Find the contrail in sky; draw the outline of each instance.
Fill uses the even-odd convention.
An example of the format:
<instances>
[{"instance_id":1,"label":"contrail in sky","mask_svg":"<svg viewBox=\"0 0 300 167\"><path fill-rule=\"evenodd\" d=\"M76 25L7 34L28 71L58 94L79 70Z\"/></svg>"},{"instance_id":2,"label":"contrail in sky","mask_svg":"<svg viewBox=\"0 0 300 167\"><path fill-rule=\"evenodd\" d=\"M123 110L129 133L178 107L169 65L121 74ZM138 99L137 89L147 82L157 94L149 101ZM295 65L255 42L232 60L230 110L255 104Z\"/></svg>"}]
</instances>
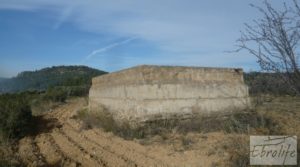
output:
<instances>
[{"instance_id":1,"label":"contrail in sky","mask_svg":"<svg viewBox=\"0 0 300 167\"><path fill-rule=\"evenodd\" d=\"M86 60L88 60L95 56L95 55L106 52L114 48L128 43L132 41L133 40L137 39L137 37L132 37L130 38L129 38L125 40L119 41L106 46L95 50L90 53L86 58Z\"/></svg>"}]
</instances>

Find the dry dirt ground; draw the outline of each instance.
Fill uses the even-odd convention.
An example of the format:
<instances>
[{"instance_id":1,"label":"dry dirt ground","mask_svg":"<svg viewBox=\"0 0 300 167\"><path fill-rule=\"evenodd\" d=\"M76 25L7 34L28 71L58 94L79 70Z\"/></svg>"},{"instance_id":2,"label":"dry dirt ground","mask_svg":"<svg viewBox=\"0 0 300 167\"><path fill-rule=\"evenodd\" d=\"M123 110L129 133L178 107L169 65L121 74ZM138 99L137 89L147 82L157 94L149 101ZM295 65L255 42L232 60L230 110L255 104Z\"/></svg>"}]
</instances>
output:
<instances>
[{"instance_id":1,"label":"dry dirt ground","mask_svg":"<svg viewBox=\"0 0 300 167\"><path fill-rule=\"evenodd\" d=\"M35 135L21 139L18 146L18 154L22 161L28 166L106 166L110 167L121 166L147 166L145 167L155 166L217 166L224 160L230 159L230 154L215 148L224 138L225 134L221 132L210 133L206 134L189 134L183 137L176 134L168 136L168 140L161 142L160 136L152 138L150 144L142 145L139 140L128 141L100 129L90 129L86 130L82 129L82 123L74 117L78 110L87 105L85 99L73 99L66 104L61 106L50 112L41 116L43 122L40 126L40 131ZM172 143L167 142L172 140Z\"/></svg>"},{"instance_id":2,"label":"dry dirt ground","mask_svg":"<svg viewBox=\"0 0 300 167\"><path fill-rule=\"evenodd\" d=\"M23 163L29 166L105 166L109 167L126 166L143 166L147 167L156 166L200 167L231 166L241 166L248 160L249 136L251 134L261 134L265 135L270 134L267 128L250 129L250 134L225 133L221 131L217 132L203 133L188 133L184 135L175 132L164 136L154 136L145 140L125 140L113 134L98 128L88 129L82 128L83 124L75 115L88 104L84 98L70 100L65 104L58 107L51 112L46 113L40 117L39 130L35 135L21 139L17 147L17 153ZM269 117L274 117L278 122L279 129L276 133L295 135L300 135L300 99L299 102L290 102L291 111L285 112L281 111L275 112L269 112L281 107L285 108L280 101L274 105L266 105L260 109L263 114Z\"/></svg>"}]
</instances>

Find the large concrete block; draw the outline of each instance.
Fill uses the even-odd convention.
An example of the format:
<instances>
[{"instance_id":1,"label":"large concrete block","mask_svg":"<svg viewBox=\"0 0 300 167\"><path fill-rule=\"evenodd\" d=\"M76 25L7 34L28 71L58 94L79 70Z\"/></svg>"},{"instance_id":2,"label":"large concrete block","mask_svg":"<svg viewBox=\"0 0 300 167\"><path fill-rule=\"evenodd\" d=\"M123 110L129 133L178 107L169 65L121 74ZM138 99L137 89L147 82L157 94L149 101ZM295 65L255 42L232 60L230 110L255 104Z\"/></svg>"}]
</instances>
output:
<instances>
[{"instance_id":1,"label":"large concrete block","mask_svg":"<svg viewBox=\"0 0 300 167\"><path fill-rule=\"evenodd\" d=\"M181 117L185 119L197 115L203 115L207 116L217 114L226 114L246 110L250 108L250 102L248 93L248 89L243 80L243 69L215 68L187 67L165 66L149 66L145 65L135 67L117 72L112 73L93 78L92 85L89 94L89 107L91 112L95 112L104 107L107 111L111 113L116 120L132 122L145 122L152 119L171 119Z\"/></svg>"}]
</instances>

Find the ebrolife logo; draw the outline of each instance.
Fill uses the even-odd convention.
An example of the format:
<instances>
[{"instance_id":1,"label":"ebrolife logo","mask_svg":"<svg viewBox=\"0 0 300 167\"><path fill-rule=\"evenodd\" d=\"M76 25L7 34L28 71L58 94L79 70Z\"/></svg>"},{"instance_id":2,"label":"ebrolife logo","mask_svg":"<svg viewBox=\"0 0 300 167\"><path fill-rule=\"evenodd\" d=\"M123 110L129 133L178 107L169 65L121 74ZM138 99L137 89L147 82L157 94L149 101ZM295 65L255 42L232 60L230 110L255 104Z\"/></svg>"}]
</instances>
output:
<instances>
[{"instance_id":1,"label":"ebrolife logo","mask_svg":"<svg viewBox=\"0 0 300 167\"><path fill-rule=\"evenodd\" d=\"M250 136L250 165L297 165L297 136Z\"/></svg>"}]
</instances>

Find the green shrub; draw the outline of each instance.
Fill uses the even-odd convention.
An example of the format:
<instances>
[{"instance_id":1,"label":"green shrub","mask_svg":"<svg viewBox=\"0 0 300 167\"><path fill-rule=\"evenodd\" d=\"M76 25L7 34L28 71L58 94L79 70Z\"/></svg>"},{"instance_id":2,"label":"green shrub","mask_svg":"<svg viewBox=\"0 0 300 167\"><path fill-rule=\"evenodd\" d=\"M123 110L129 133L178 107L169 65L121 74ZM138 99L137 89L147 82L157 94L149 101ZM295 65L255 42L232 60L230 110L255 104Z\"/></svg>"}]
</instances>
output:
<instances>
[{"instance_id":1,"label":"green shrub","mask_svg":"<svg viewBox=\"0 0 300 167\"><path fill-rule=\"evenodd\" d=\"M31 131L32 127L32 122L33 118L31 112L30 106L28 105L28 101L25 96L19 95L18 94L14 95L10 95L6 94L7 95L1 95L0 98L0 135L5 138L18 138L23 136Z\"/></svg>"},{"instance_id":2,"label":"green shrub","mask_svg":"<svg viewBox=\"0 0 300 167\"><path fill-rule=\"evenodd\" d=\"M44 96L46 100L50 100L56 102L65 102L65 101L67 98L67 92L64 88L58 87L51 87L47 89L45 96Z\"/></svg>"},{"instance_id":3,"label":"green shrub","mask_svg":"<svg viewBox=\"0 0 300 167\"><path fill-rule=\"evenodd\" d=\"M84 85L82 86L73 86L69 87L68 95L71 96L87 96L89 92L90 86L86 85L86 86Z\"/></svg>"}]
</instances>

